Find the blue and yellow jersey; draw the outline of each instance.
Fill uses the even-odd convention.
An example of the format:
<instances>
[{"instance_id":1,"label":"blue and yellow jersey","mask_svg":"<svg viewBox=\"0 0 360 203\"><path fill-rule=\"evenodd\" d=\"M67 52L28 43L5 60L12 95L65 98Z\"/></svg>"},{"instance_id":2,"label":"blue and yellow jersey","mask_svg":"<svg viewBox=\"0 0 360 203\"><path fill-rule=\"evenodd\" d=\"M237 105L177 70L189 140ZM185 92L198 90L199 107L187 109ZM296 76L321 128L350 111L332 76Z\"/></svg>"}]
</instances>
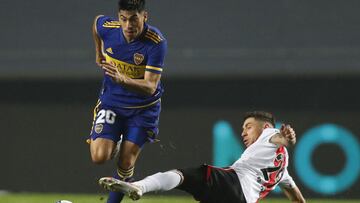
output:
<instances>
[{"instance_id":1,"label":"blue and yellow jersey","mask_svg":"<svg viewBox=\"0 0 360 203\"><path fill-rule=\"evenodd\" d=\"M128 43L123 35L122 29L117 19L104 16L98 16L95 22L97 33L102 42L103 53L108 63L111 62L115 63L119 71L123 74L134 79L143 79L146 70L156 74L161 74L163 70L165 54L167 49L167 44L166 40L158 29L145 23L143 32L137 39L132 42ZM150 105L158 101L163 93L163 88L160 81L155 92L152 96L145 96L129 90L117 83L113 82L111 78L104 74L103 88L101 92L100 99L102 103L110 106L130 108L143 107Z\"/></svg>"}]
</instances>

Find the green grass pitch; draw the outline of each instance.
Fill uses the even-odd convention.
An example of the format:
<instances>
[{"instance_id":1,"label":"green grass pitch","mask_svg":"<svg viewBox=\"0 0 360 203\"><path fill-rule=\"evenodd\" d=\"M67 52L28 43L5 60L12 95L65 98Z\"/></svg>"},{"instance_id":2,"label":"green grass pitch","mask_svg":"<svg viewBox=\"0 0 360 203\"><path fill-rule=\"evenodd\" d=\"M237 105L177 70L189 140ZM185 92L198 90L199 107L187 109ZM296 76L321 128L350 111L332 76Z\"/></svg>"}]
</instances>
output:
<instances>
[{"instance_id":1,"label":"green grass pitch","mask_svg":"<svg viewBox=\"0 0 360 203\"><path fill-rule=\"evenodd\" d=\"M89 194L51 194L29 193L10 193L6 194L0 195L0 203L54 203L58 200L68 200L74 203L105 203L106 195L98 194L99 195ZM197 203L189 196L168 196L154 195L144 196L141 200L135 202L140 203ZM359 203L359 200L340 200L318 199L307 199L307 203ZM267 199L260 202L267 203L289 203L290 201L283 199ZM136 203L128 198L125 198L123 203Z\"/></svg>"}]
</instances>

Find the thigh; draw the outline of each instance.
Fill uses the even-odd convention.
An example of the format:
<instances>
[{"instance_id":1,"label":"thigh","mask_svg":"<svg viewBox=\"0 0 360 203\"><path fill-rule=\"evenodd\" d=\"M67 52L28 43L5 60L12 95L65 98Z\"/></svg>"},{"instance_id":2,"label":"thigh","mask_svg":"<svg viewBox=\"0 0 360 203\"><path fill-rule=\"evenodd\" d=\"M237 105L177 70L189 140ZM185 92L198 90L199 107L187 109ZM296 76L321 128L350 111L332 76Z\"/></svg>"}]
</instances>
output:
<instances>
[{"instance_id":1,"label":"thigh","mask_svg":"<svg viewBox=\"0 0 360 203\"><path fill-rule=\"evenodd\" d=\"M132 112L131 118L130 116L127 122L128 127L129 126L146 127L158 127L159 123L159 119L161 110L161 103L159 102L151 106L143 108L133 109L128 110Z\"/></svg>"},{"instance_id":2,"label":"thigh","mask_svg":"<svg viewBox=\"0 0 360 203\"><path fill-rule=\"evenodd\" d=\"M116 145L116 143L111 140L102 138L98 138L95 140L91 140L90 145L90 152L93 160L99 162L103 162L107 160L111 159L111 155Z\"/></svg>"},{"instance_id":3,"label":"thigh","mask_svg":"<svg viewBox=\"0 0 360 203\"><path fill-rule=\"evenodd\" d=\"M127 141L131 142L135 144L140 148L142 148L146 142L152 142L156 141L156 137L158 133L158 128L156 127L141 127L133 126L129 126L125 128L125 132L123 135L123 141Z\"/></svg>"},{"instance_id":4,"label":"thigh","mask_svg":"<svg viewBox=\"0 0 360 203\"><path fill-rule=\"evenodd\" d=\"M234 170L230 169L226 169L214 167L209 165L203 165L198 168L180 169L184 176L184 182L177 189L183 190L193 195L196 200L205 203L241 203L246 202L242 190L240 183L236 174Z\"/></svg>"},{"instance_id":5,"label":"thigh","mask_svg":"<svg viewBox=\"0 0 360 203\"><path fill-rule=\"evenodd\" d=\"M207 199L208 199L209 193L209 189L207 182L207 165L201 165L200 167L192 168L178 169L182 174L184 178L182 184L177 187L177 189L179 189L189 193L198 201L203 201Z\"/></svg>"},{"instance_id":6,"label":"thigh","mask_svg":"<svg viewBox=\"0 0 360 203\"><path fill-rule=\"evenodd\" d=\"M212 166L208 166L208 173L207 177L209 186L211 189L211 196L210 200L219 203L242 203L246 202L241 186L239 179L236 173L233 169L229 168L220 168Z\"/></svg>"},{"instance_id":7,"label":"thigh","mask_svg":"<svg viewBox=\"0 0 360 203\"><path fill-rule=\"evenodd\" d=\"M97 138L101 138L110 140L116 143L120 140L121 136L121 131L122 127L121 116L117 110L118 109L116 109L112 107L100 104L95 108L94 113L94 118L93 125L91 131L91 138L94 142Z\"/></svg>"},{"instance_id":8,"label":"thigh","mask_svg":"<svg viewBox=\"0 0 360 203\"><path fill-rule=\"evenodd\" d=\"M124 111L132 111L132 116L127 119L125 125L127 126L124 130L123 139L134 143L141 147L147 142L153 142L157 141L157 136L159 131L158 127L159 121L159 116L161 108L160 101L152 106L140 109L136 109L126 110Z\"/></svg>"}]
</instances>

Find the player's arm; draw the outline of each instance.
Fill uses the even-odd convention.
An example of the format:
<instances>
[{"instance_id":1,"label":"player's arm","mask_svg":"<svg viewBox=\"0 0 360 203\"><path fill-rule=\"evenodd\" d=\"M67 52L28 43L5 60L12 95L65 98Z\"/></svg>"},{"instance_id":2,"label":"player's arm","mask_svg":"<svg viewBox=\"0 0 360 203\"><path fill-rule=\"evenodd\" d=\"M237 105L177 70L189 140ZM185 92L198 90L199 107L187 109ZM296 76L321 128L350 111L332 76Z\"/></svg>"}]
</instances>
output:
<instances>
[{"instance_id":1,"label":"player's arm","mask_svg":"<svg viewBox=\"0 0 360 203\"><path fill-rule=\"evenodd\" d=\"M306 202L300 190L295 183L293 179L288 172L287 168L284 169L283 175L278 185L282 190L286 196L291 202L296 203L304 203Z\"/></svg>"},{"instance_id":2,"label":"player's arm","mask_svg":"<svg viewBox=\"0 0 360 203\"><path fill-rule=\"evenodd\" d=\"M154 94L156 90L161 77L163 63L167 47L166 40L152 47L152 48L149 52L147 64L145 68L145 73L143 79L133 79L119 72L114 63L104 63L103 68L106 74L111 77L114 81L122 85L131 91L133 91L145 95L150 96Z\"/></svg>"},{"instance_id":3,"label":"player's arm","mask_svg":"<svg viewBox=\"0 0 360 203\"><path fill-rule=\"evenodd\" d=\"M296 185L291 187L287 187L283 185L280 185L280 187L286 196L291 202L296 203L305 203L306 201L303 196L301 192L297 186Z\"/></svg>"},{"instance_id":4,"label":"player's arm","mask_svg":"<svg viewBox=\"0 0 360 203\"><path fill-rule=\"evenodd\" d=\"M281 127L280 132L272 136L269 141L274 144L280 145L284 146L293 145L296 143L296 136L295 132L291 126L283 124Z\"/></svg>"},{"instance_id":5,"label":"player's arm","mask_svg":"<svg viewBox=\"0 0 360 203\"><path fill-rule=\"evenodd\" d=\"M155 92L161 77L161 74L154 73L149 71L145 71L144 79L133 79L122 74L119 71L113 64L106 63L102 63L102 67L107 75L111 77L114 81L124 86L128 89L135 92L146 95L150 96L154 94Z\"/></svg>"},{"instance_id":6,"label":"player's arm","mask_svg":"<svg viewBox=\"0 0 360 203\"><path fill-rule=\"evenodd\" d=\"M95 18L94 23L92 28L92 32L95 45L96 63L97 65L102 66L102 65L105 61L105 58L102 51L102 47L103 45L99 35L98 36L97 27L97 21L100 16L101 18L101 15Z\"/></svg>"}]
</instances>

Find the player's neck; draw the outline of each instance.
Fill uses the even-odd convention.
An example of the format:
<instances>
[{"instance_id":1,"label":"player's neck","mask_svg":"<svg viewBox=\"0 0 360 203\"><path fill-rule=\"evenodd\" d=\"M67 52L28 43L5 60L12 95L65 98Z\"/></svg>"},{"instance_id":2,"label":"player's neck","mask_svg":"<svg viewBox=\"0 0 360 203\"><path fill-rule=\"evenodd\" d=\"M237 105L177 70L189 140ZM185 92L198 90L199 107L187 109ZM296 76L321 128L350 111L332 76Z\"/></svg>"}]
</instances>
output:
<instances>
[{"instance_id":1,"label":"player's neck","mask_svg":"<svg viewBox=\"0 0 360 203\"><path fill-rule=\"evenodd\" d=\"M140 33L136 36L132 38L127 37L124 33L122 33L124 37L124 39L125 39L127 43L131 43L135 41L142 35L143 35L145 29L142 29Z\"/></svg>"},{"instance_id":2,"label":"player's neck","mask_svg":"<svg viewBox=\"0 0 360 203\"><path fill-rule=\"evenodd\" d=\"M127 38L125 35L124 37L127 43L130 43L134 41L139 37L137 36L134 38Z\"/></svg>"}]
</instances>

